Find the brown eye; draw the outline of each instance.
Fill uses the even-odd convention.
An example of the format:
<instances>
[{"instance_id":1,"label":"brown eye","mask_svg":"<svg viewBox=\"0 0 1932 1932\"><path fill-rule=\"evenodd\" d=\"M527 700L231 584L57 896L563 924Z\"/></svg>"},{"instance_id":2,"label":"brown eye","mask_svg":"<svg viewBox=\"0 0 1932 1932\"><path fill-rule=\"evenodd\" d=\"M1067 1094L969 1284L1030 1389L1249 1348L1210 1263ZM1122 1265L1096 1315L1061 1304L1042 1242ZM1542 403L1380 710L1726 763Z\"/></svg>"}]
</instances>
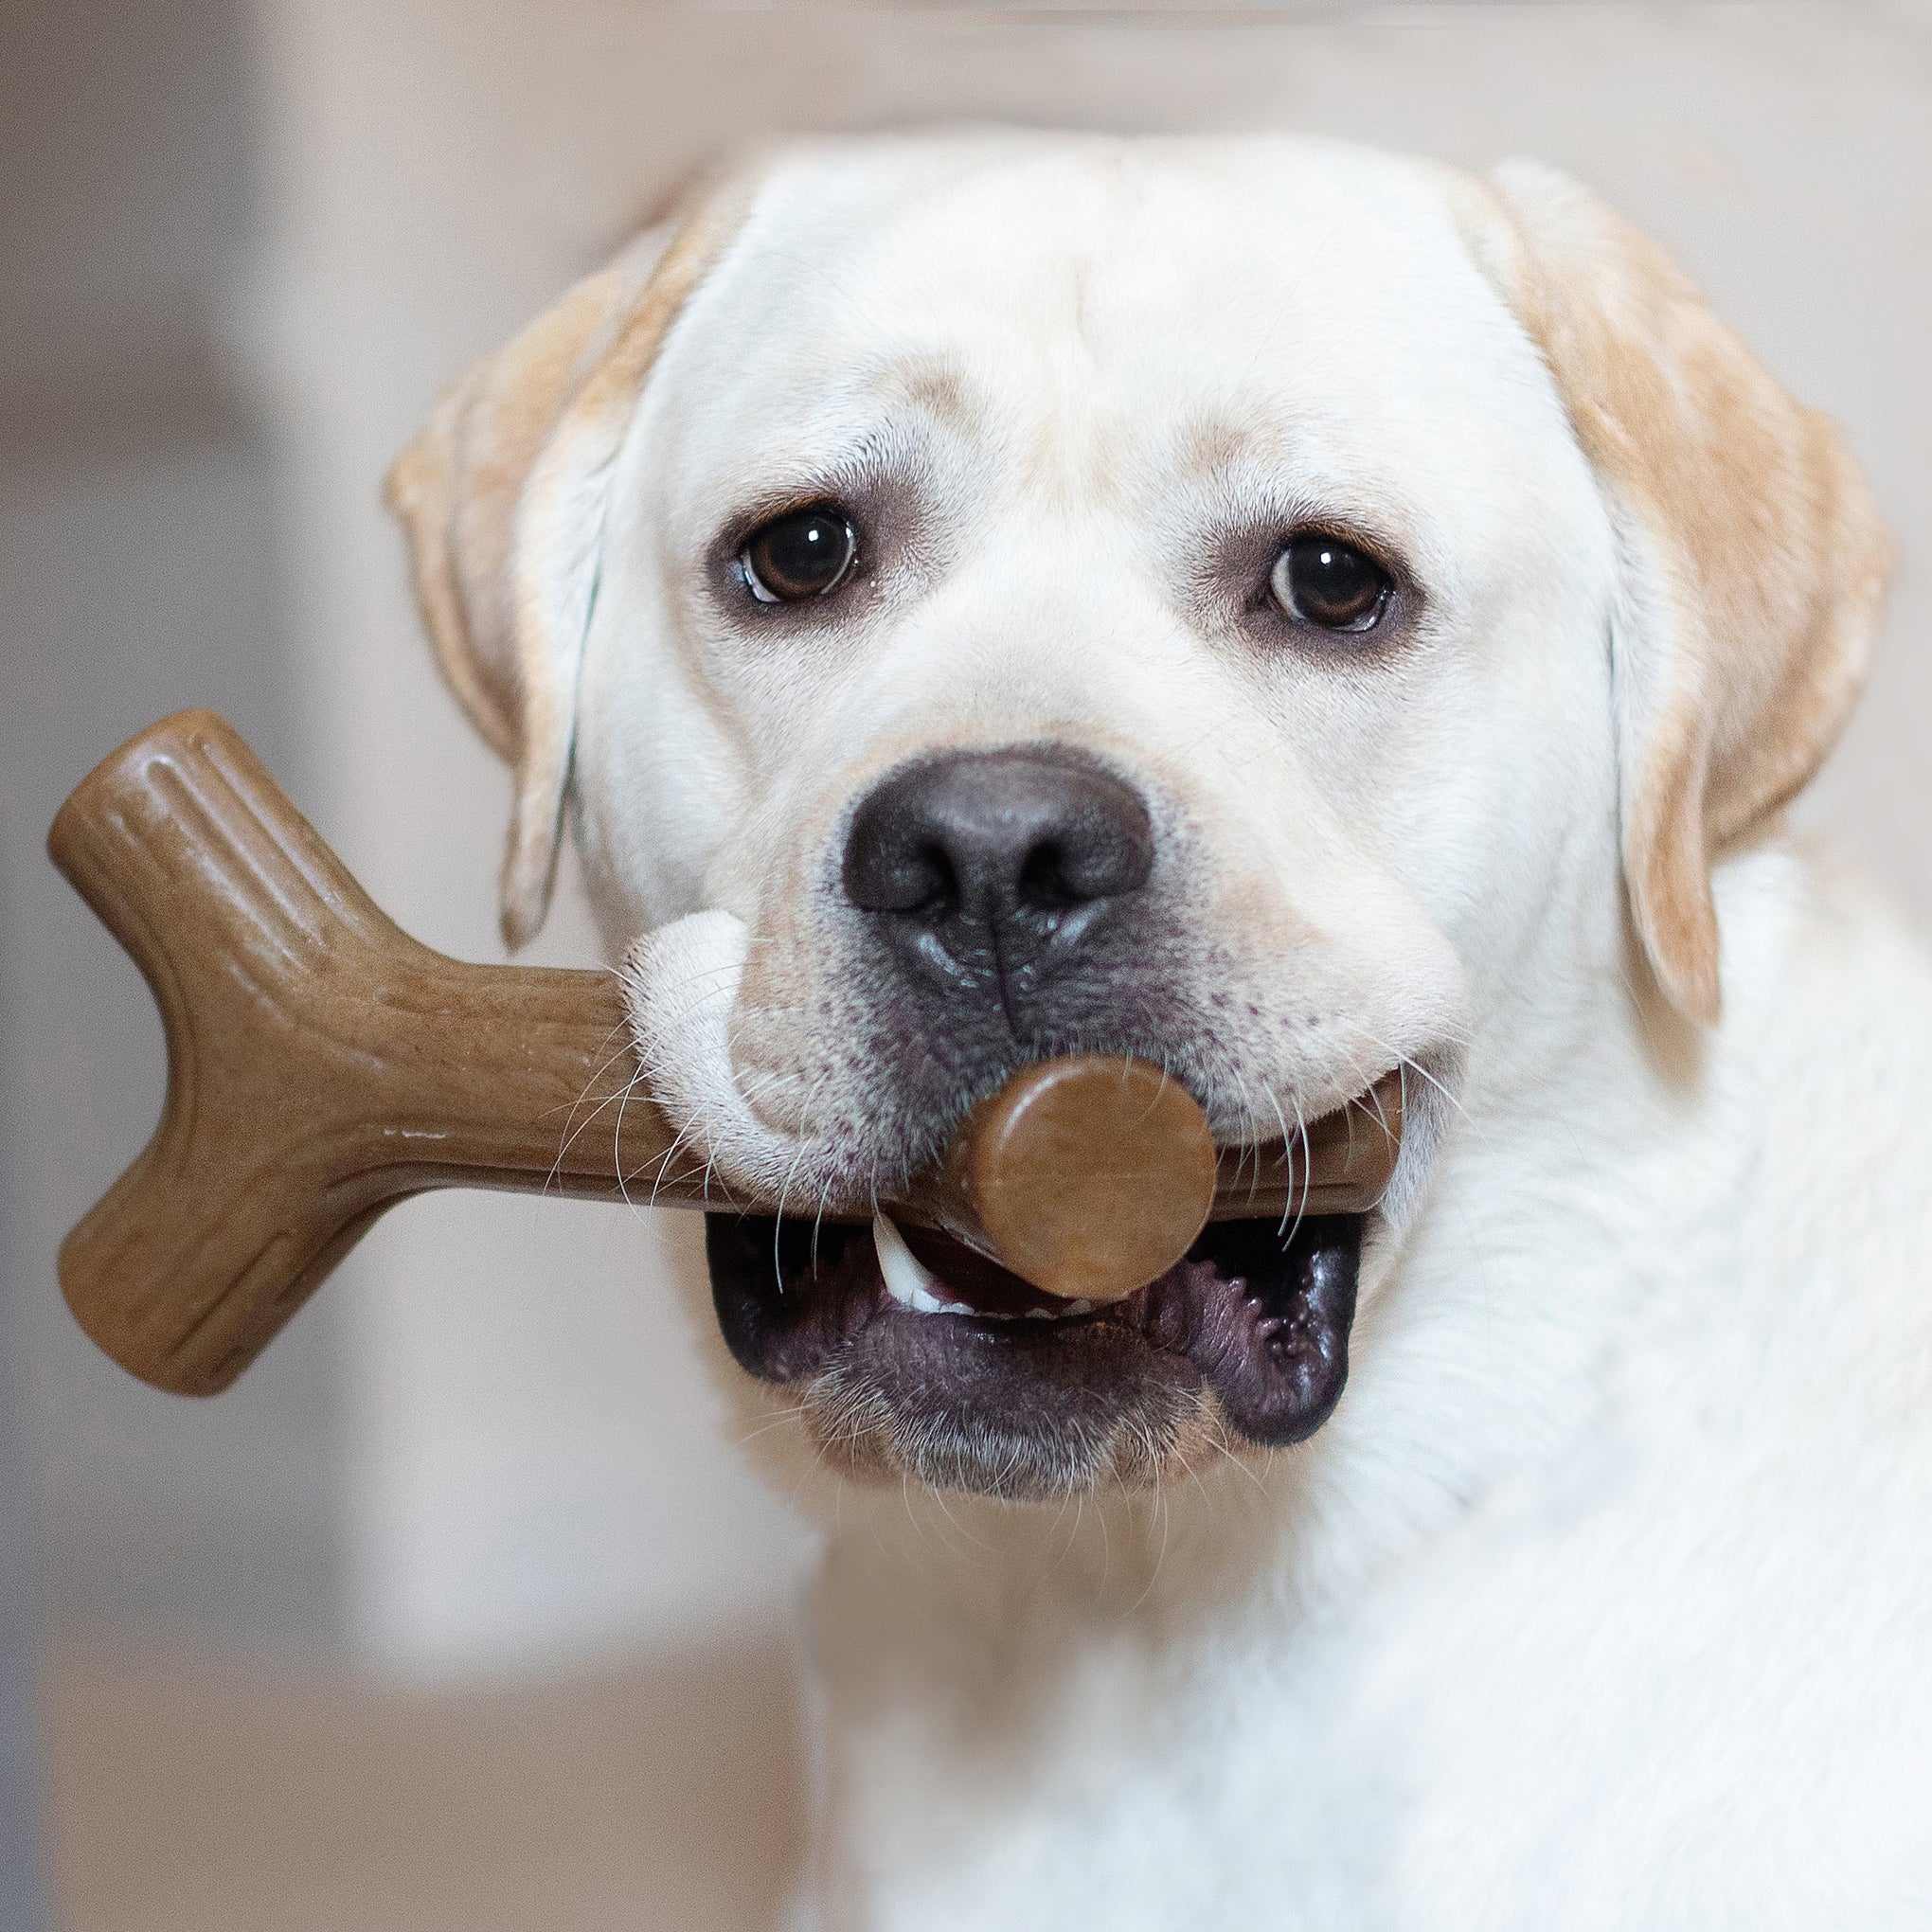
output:
<instances>
[{"instance_id":1,"label":"brown eye","mask_svg":"<svg viewBox=\"0 0 1932 1932\"><path fill-rule=\"evenodd\" d=\"M826 595L845 580L857 555L857 538L851 525L838 507L820 505L784 513L753 531L739 558L744 580L753 596L764 603L790 602Z\"/></svg>"},{"instance_id":2,"label":"brown eye","mask_svg":"<svg viewBox=\"0 0 1932 1932\"><path fill-rule=\"evenodd\" d=\"M1363 550L1324 533L1303 531L1291 536L1270 576L1270 589L1279 606L1291 617L1324 629L1366 633L1379 621L1390 595L1391 581L1386 570Z\"/></svg>"}]
</instances>

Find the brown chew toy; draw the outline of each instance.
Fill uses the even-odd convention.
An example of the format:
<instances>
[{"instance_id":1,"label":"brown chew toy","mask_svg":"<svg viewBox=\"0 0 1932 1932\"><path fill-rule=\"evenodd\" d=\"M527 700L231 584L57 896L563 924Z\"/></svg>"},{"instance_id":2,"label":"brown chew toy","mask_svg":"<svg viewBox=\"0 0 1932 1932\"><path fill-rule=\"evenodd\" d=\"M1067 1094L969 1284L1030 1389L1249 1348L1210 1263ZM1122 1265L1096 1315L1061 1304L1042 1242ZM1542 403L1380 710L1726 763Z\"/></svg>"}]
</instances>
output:
<instances>
[{"instance_id":1,"label":"brown chew toy","mask_svg":"<svg viewBox=\"0 0 1932 1932\"><path fill-rule=\"evenodd\" d=\"M632 1058L621 988L608 973L458 962L416 943L379 912L224 719L199 709L170 716L120 747L75 790L49 832L51 857L128 951L153 989L167 1033L170 1082L152 1141L62 1245L60 1280L80 1323L113 1358L143 1380L181 1393L214 1394L234 1381L386 1206L422 1190L458 1185L775 1212L777 1204L706 1194L704 1163L685 1154ZM1024 1069L969 1117L938 1168L916 1182L894 1212L956 1235L1049 1294L1104 1299L1129 1294L1180 1259L1209 1217L1363 1211L1386 1187L1401 1136L1400 1079L1389 1075L1364 1104L1315 1125L1305 1150L1215 1151L1198 1105L1147 1064L1082 1055Z\"/></svg>"},{"instance_id":2,"label":"brown chew toy","mask_svg":"<svg viewBox=\"0 0 1932 1932\"><path fill-rule=\"evenodd\" d=\"M1145 1061L1087 1053L1024 1068L978 1108L951 1142L937 1172L907 1192L912 1218L929 1222L991 1255L1032 1285L1066 1298L1114 1300L1142 1285L1185 1255L1209 1216L1217 1184L1216 1150L1204 1114L1188 1091Z\"/></svg>"}]
</instances>

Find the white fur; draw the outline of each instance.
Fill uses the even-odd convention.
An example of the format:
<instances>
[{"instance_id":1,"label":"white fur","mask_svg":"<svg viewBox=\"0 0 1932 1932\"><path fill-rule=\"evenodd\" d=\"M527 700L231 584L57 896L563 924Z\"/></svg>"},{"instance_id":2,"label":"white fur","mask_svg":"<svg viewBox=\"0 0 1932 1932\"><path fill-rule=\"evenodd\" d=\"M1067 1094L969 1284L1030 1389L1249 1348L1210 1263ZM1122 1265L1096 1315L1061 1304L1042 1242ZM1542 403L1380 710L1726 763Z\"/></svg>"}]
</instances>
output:
<instances>
[{"instance_id":1,"label":"white fur","mask_svg":"<svg viewBox=\"0 0 1932 1932\"><path fill-rule=\"evenodd\" d=\"M1146 778L1162 834L1197 854L1196 949L1175 971L1257 992L1254 1024L1190 1070L1225 1139L1276 1132L1264 1095L1318 1112L1404 1054L1434 1070L1401 1202L1374 1229L1347 1396L1312 1441L1262 1463L1218 1456L1156 1494L1082 1496L1058 1512L888 1490L840 1494L814 1624L823 1694L823 1809L807 1912L826 1928L1402 1928L1402 1932L1924 1927L1932 1920L1932 984L1921 955L1865 891L1772 831L1719 866L1724 1019L1696 1029L1649 990L1623 909L1610 631L1620 595L1612 521L1539 355L1469 257L1431 168L1286 141L1126 144L962 136L805 148L774 162L739 233L672 330L616 462L583 665L575 783L587 864L614 947L632 943L638 1020L672 1106L724 1173L810 1199L865 1186L881 1156L827 903L827 853L868 779L918 747L1073 735ZM1197 531L1246 503L1346 512L1404 548L1429 587L1428 621L1385 673L1254 652L1176 606L1171 587ZM748 496L836 468L870 437L912 453L923 523L868 615L828 643L721 617L696 560ZM964 406L907 391L907 369L951 373ZM1288 1007L1322 1009L1319 1045L1289 1028Z\"/></svg>"},{"instance_id":2,"label":"white fur","mask_svg":"<svg viewBox=\"0 0 1932 1932\"><path fill-rule=\"evenodd\" d=\"M1354 1380L1328 1428L1253 1480L1225 1463L1161 1499L1039 1523L983 1507L845 1506L819 1628L831 1683L834 1899L826 1923L941 1928L1019 1925L1519 1928L1919 1927L1932 1911L1932 1323L1927 1316L1923 1099L1932 1064L1924 963L1878 909L1788 849L1743 856L1721 874L1728 1014L1691 1082L1663 1080L1634 1031L1620 1029L1531 1102L1472 1086L1431 1198L1358 1332Z\"/></svg>"}]
</instances>

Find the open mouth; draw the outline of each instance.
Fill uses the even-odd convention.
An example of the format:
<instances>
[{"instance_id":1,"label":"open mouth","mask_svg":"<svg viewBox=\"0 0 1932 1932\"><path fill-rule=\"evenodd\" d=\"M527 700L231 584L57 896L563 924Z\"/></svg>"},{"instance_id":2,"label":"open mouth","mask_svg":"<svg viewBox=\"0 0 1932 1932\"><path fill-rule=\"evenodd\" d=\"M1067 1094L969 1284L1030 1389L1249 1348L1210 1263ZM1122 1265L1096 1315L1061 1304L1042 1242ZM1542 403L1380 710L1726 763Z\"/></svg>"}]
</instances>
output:
<instances>
[{"instance_id":1,"label":"open mouth","mask_svg":"<svg viewBox=\"0 0 1932 1932\"><path fill-rule=\"evenodd\" d=\"M1211 1223L1181 1261L1124 1299L1099 1305L1055 1300L948 1236L879 1218L872 1226L714 1213L707 1216L707 1257L720 1328L739 1365L765 1382L802 1385L805 1411L822 1445L853 1473L910 1474L936 1485L1011 1497L1063 1494L1107 1478L1158 1480L1197 1444L1233 1437L1265 1448L1301 1441L1326 1422L1344 1389L1365 1216L1353 1214Z\"/></svg>"}]
</instances>

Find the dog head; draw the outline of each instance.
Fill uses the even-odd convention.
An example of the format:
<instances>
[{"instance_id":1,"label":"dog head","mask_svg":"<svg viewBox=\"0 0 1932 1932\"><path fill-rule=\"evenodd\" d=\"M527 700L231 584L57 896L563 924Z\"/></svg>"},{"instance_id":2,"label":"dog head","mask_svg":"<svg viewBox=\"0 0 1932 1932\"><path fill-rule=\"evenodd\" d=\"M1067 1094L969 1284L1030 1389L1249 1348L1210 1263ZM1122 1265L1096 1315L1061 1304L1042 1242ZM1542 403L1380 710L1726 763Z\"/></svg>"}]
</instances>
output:
<instances>
[{"instance_id":1,"label":"dog head","mask_svg":"<svg viewBox=\"0 0 1932 1932\"><path fill-rule=\"evenodd\" d=\"M710 1225L713 1296L726 1340L754 1377L788 1386L809 1429L846 1466L1020 1496L1164 1476L1208 1440L1278 1445L1312 1432L1340 1394L1363 1235L1387 1249L1419 1199L1458 1084L1569 1033L1543 1019L1619 998L1629 930L1661 995L1700 1023L1719 1005L1711 854L1762 823L1816 768L1860 686L1887 546L1834 430L1779 390L1652 246L1566 180L1523 167L1483 181L1431 165L1283 138L1175 141L969 134L801 145L714 187L461 382L391 475L426 621L456 693L517 773L503 904L512 942L540 921L567 812L613 950L625 950L640 1052L698 1156L784 1211ZM1127 1304L1068 1316L928 1239L820 1220L890 1194L1018 1063L1079 1048L1141 1055L1190 1088L1224 1146L1275 1142L1404 1067L1413 1119L1390 1197L1367 1220L1225 1225Z\"/></svg>"}]
</instances>

